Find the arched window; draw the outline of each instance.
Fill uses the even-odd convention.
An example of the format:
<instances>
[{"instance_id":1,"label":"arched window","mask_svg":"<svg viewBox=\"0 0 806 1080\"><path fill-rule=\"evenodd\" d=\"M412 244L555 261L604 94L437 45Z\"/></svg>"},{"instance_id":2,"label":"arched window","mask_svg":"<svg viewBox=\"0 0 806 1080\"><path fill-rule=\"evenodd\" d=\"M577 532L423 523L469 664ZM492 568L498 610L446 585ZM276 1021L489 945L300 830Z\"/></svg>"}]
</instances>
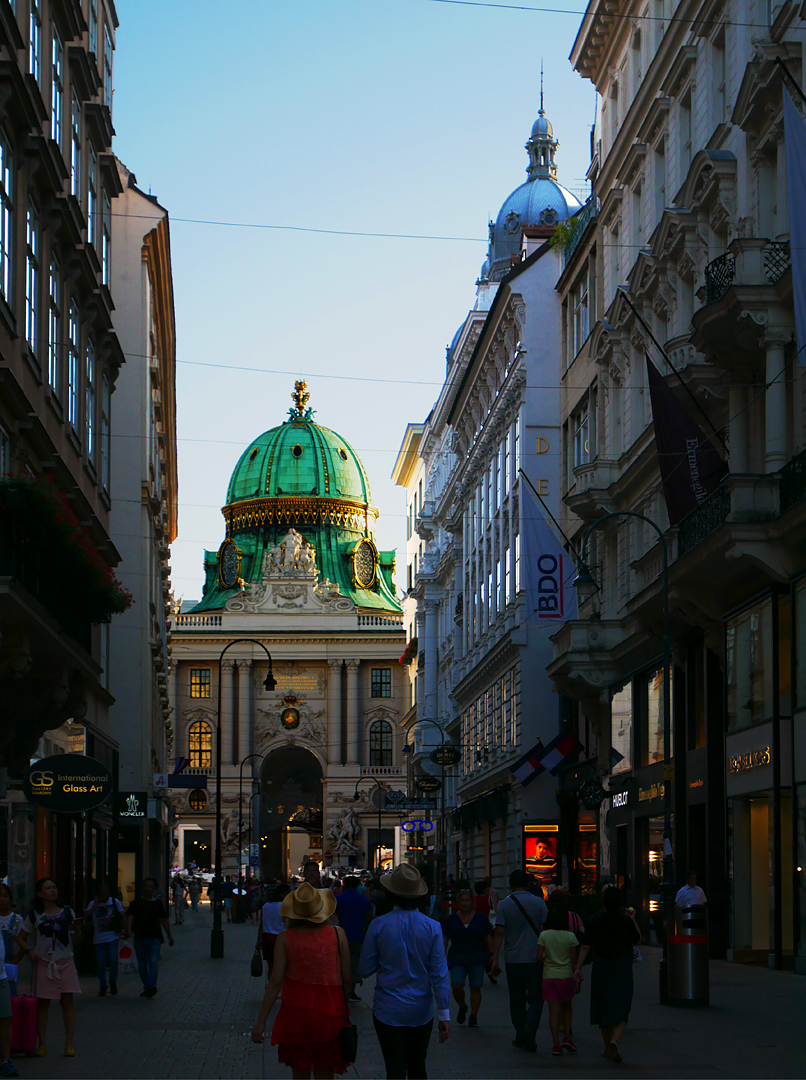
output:
<instances>
[{"instance_id":1,"label":"arched window","mask_svg":"<svg viewBox=\"0 0 806 1080\"><path fill-rule=\"evenodd\" d=\"M188 747L191 768L210 768L212 764L212 735L210 727L205 722L197 721L192 724L189 730L188 741Z\"/></svg>"},{"instance_id":2,"label":"arched window","mask_svg":"<svg viewBox=\"0 0 806 1080\"><path fill-rule=\"evenodd\" d=\"M388 722L378 720L371 725L369 735L369 766L392 766L392 728Z\"/></svg>"}]
</instances>

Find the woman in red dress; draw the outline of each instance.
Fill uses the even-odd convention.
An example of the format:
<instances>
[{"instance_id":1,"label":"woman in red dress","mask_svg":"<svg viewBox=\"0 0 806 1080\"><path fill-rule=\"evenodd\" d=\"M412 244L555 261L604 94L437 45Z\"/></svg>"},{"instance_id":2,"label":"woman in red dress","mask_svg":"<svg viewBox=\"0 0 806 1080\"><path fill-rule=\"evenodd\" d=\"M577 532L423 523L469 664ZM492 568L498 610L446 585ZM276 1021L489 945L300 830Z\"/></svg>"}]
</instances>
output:
<instances>
[{"instance_id":1,"label":"woman in red dress","mask_svg":"<svg viewBox=\"0 0 806 1080\"><path fill-rule=\"evenodd\" d=\"M262 1044L268 1015L282 990L281 1005L273 1027L271 1043L278 1046L278 1060L291 1068L293 1080L327 1080L345 1072L348 1065L342 1053L340 1031L350 1022L342 985L351 979L349 946L343 929L326 924L336 909L336 901L331 890L317 889L305 882L283 900L279 914L287 920L288 929L277 935L272 969L257 1022L251 1034L252 1041Z\"/></svg>"}]
</instances>

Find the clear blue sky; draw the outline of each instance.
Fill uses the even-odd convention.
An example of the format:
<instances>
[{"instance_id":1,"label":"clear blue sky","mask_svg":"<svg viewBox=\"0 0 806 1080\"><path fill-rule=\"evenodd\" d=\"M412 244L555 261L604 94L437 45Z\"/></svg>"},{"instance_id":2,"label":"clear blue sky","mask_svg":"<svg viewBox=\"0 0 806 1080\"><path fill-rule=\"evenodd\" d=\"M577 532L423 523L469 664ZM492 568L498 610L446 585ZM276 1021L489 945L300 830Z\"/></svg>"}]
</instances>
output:
<instances>
[{"instance_id":1,"label":"clear blue sky","mask_svg":"<svg viewBox=\"0 0 806 1080\"><path fill-rule=\"evenodd\" d=\"M538 111L541 58L545 68L545 107L559 141L560 181L584 198L594 89L573 72L567 58L581 19L582 4L559 0L575 14L549 14L436 3L429 0L298 0L291 4L252 0L233 5L200 0L116 0L119 19L115 72L115 152L170 212L177 325L179 473L179 538L172 550L172 579L176 596L201 597L203 547L217 548L223 538L222 506L230 473L241 452L255 436L285 419L295 378L305 373L319 422L340 432L361 453L381 515L376 536L381 548L405 548L404 494L389 478L406 424L425 419L444 375L445 347L474 301L474 286L485 252L488 219L526 175L525 142ZM180 218L475 238L477 243L339 236L185 223Z\"/></svg>"}]
</instances>

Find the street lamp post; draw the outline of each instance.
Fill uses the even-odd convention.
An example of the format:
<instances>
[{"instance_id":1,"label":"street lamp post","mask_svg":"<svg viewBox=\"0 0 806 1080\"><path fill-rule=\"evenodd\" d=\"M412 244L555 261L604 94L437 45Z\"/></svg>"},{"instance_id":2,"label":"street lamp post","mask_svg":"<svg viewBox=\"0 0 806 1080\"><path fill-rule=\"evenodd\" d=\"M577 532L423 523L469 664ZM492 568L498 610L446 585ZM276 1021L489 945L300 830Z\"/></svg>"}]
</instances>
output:
<instances>
[{"instance_id":1,"label":"street lamp post","mask_svg":"<svg viewBox=\"0 0 806 1080\"><path fill-rule=\"evenodd\" d=\"M588 540L591 533L612 518L625 516L635 518L648 524L655 530L661 543L663 556L662 586L663 598L663 727L664 749L664 850L662 887L661 892L665 926L662 959L660 965L660 1004L668 1004L668 935L672 925L675 892L673 876L673 840L671 806L671 777L672 773L671 752L671 652L670 635L668 549L666 539L661 529L652 519L633 511L616 511L605 515L594 522L586 531L583 538L578 573L574 583L580 602L592 596L598 589L587 564L586 556Z\"/></svg>"},{"instance_id":2,"label":"street lamp post","mask_svg":"<svg viewBox=\"0 0 806 1080\"><path fill-rule=\"evenodd\" d=\"M240 762L239 771L239 800L238 804L239 818L239 843L238 866L239 889L240 885L242 858L242 836L244 821L242 805L242 792L243 768L246 763L258 757L261 761L265 760L265 754L253 753L248 755Z\"/></svg>"},{"instance_id":3,"label":"street lamp post","mask_svg":"<svg viewBox=\"0 0 806 1080\"><path fill-rule=\"evenodd\" d=\"M256 645L264 650L269 662L269 670L263 686L268 691L275 690L277 683L272 670L273 665L270 652L263 643L254 639L242 639L232 640L222 649L218 662L217 717L216 746L216 811L215 815L216 831L215 880L213 916L213 925L211 933L211 958L224 958L224 934L221 917L222 879L221 846L221 791L222 769L222 730L221 713L222 663L224 656L229 649L237 645L248 644ZM241 810L239 805L239 823Z\"/></svg>"},{"instance_id":4,"label":"street lamp post","mask_svg":"<svg viewBox=\"0 0 806 1080\"><path fill-rule=\"evenodd\" d=\"M378 836L376 856L378 874L380 877L381 867L381 853L382 847L381 832L382 828L383 790L382 786L379 780L374 777L362 777L356 783L353 801L358 801L359 798L358 789L359 784L365 780L373 782L377 785L378 793Z\"/></svg>"},{"instance_id":5,"label":"street lamp post","mask_svg":"<svg viewBox=\"0 0 806 1080\"><path fill-rule=\"evenodd\" d=\"M447 880L447 843L445 813L445 761L444 757L445 741L445 732L443 727L435 721L428 718L420 718L412 725L412 729L421 723L428 723L436 727L440 734L441 742L441 768L440 833L440 864L434 889L438 890L440 886L441 876L444 873ZM410 746L407 742L403 749L403 753L413 753Z\"/></svg>"}]
</instances>

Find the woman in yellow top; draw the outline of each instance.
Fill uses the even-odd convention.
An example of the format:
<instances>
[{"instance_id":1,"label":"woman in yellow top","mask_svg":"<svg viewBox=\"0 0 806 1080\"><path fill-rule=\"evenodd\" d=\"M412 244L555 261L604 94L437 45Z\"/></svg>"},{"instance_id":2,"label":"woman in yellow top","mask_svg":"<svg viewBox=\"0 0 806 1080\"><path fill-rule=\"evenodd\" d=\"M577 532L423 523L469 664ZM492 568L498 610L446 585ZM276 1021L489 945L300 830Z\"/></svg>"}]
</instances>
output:
<instances>
[{"instance_id":1,"label":"woman in yellow top","mask_svg":"<svg viewBox=\"0 0 806 1080\"><path fill-rule=\"evenodd\" d=\"M549 1023L553 1041L552 1055L561 1056L564 1050L570 1053L577 1053L577 1048L568 1034L561 1043L559 1032L561 1025L566 1032L570 1032L572 1020L572 1003L576 988L574 969L579 943L575 934L568 930L568 909L564 904L557 903L549 905L547 919L541 932L537 954L537 962L543 964L543 999L549 1004Z\"/></svg>"}]
</instances>

